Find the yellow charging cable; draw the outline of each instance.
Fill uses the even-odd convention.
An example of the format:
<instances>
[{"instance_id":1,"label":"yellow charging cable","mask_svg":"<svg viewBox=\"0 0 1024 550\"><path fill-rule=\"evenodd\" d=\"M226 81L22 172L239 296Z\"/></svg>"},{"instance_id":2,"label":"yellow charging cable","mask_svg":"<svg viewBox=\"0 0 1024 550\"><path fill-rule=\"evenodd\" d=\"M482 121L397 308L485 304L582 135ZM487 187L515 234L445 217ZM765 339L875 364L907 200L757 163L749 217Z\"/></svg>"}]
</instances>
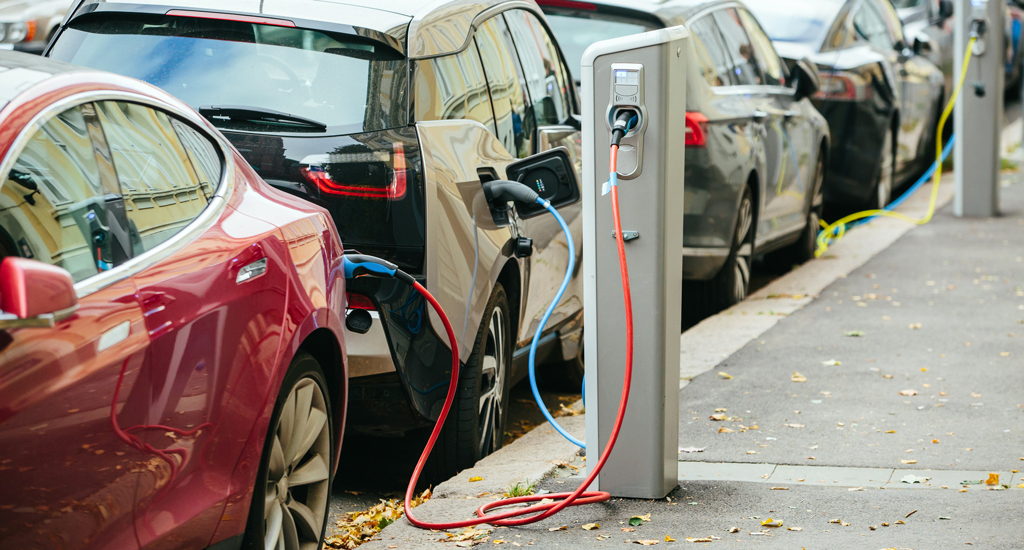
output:
<instances>
[{"instance_id":1,"label":"yellow charging cable","mask_svg":"<svg viewBox=\"0 0 1024 550\"><path fill-rule=\"evenodd\" d=\"M913 224L922 225L928 223L933 217L936 207L941 176L942 145L942 136L945 123L952 111L964 84L974 45L977 38L972 36L967 45L961 72L957 85L938 122L936 141L936 160L937 166L934 174L928 211L923 218L917 219L892 210L874 209L850 214L831 224L827 224L822 220L823 231L818 234L815 257L819 257L826 252L829 246L843 237L846 231L847 224L857 220L877 216L886 216L904 220Z\"/></svg>"}]
</instances>

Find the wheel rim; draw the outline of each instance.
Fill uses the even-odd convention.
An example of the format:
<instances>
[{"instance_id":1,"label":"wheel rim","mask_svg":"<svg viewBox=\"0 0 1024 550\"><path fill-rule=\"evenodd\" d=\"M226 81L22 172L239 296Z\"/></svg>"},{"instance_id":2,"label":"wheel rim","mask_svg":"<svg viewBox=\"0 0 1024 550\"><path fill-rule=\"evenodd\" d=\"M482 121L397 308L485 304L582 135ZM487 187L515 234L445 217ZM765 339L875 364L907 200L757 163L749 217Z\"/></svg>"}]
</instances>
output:
<instances>
[{"instance_id":1,"label":"wheel rim","mask_svg":"<svg viewBox=\"0 0 1024 550\"><path fill-rule=\"evenodd\" d=\"M264 511L264 549L269 550L302 550L318 548L329 496L330 429L325 398L319 385L311 378L303 378L292 388L272 433L273 440L267 472Z\"/></svg>"},{"instance_id":2,"label":"wheel rim","mask_svg":"<svg viewBox=\"0 0 1024 550\"><path fill-rule=\"evenodd\" d=\"M737 252L735 256L735 262L733 267L735 271L734 282L734 291L736 302L742 301L746 297L750 276L750 269L752 254L752 245L751 240L753 221L753 207L749 198L745 197L741 204L736 235Z\"/></svg>"},{"instance_id":3,"label":"wheel rim","mask_svg":"<svg viewBox=\"0 0 1024 550\"><path fill-rule=\"evenodd\" d=\"M891 193L893 184L893 165L894 161L892 147L892 129L886 131L883 146L881 171L877 188L877 195L878 207L882 208L888 204L891 197Z\"/></svg>"},{"instance_id":4,"label":"wheel rim","mask_svg":"<svg viewBox=\"0 0 1024 550\"><path fill-rule=\"evenodd\" d=\"M497 306L491 314L488 325L480 378L480 388L478 409L479 415L479 440L478 456L483 457L497 449L502 436L501 429L504 410L503 404L507 362L505 341L506 337L504 312Z\"/></svg>"}]
</instances>

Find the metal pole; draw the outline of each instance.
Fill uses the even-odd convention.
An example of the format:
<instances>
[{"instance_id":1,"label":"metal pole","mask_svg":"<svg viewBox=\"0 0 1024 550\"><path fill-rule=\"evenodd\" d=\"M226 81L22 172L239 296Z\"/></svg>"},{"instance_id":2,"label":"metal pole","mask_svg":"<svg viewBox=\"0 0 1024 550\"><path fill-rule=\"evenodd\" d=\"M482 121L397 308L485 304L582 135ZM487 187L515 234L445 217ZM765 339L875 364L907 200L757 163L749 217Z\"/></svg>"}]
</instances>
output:
<instances>
[{"instance_id":1,"label":"metal pole","mask_svg":"<svg viewBox=\"0 0 1024 550\"><path fill-rule=\"evenodd\" d=\"M973 22L983 9L986 19L986 30L975 47L961 95L954 111L955 128L959 135L954 149L955 183L954 214L958 217L993 217L999 212L1000 138L1002 125L1005 70L1007 60L1004 21L1006 7L1005 0L958 0L955 4L955 54L954 75L959 75L962 69L963 55L968 42Z\"/></svg>"}]
</instances>

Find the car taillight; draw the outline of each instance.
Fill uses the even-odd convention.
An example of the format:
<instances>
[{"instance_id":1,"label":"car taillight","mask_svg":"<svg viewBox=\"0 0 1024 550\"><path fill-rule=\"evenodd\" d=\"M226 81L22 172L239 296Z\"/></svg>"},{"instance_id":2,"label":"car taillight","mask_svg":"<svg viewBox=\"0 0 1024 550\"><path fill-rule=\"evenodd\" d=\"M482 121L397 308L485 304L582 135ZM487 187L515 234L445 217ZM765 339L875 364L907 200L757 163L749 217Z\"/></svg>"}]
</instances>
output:
<instances>
[{"instance_id":1,"label":"car taillight","mask_svg":"<svg viewBox=\"0 0 1024 550\"><path fill-rule=\"evenodd\" d=\"M311 183L315 185L322 193L352 197L398 200L405 196L407 189L408 169L404 149L401 144L394 144L391 156L391 178L385 187L375 187L363 185L348 185L334 180L323 166L315 164L300 168L300 173ZM360 162L373 161L369 158L355 161Z\"/></svg>"},{"instance_id":2,"label":"car taillight","mask_svg":"<svg viewBox=\"0 0 1024 550\"><path fill-rule=\"evenodd\" d=\"M842 72L835 72L820 75L820 87L814 98L844 101L862 101L873 97L872 90L868 82L862 77L854 73Z\"/></svg>"},{"instance_id":3,"label":"car taillight","mask_svg":"<svg viewBox=\"0 0 1024 550\"><path fill-rule=\"evenodd\" d=\"M352 309L374 310L376 309L371 299L364 295L355 293L347 292L347 308Z\"/></svg>"},{"instance_id":4,"label":"car taillight","mask_svg":"<svg viewBox=\"0 0 1024 550\"><path fill-rule=\"evenodd\" d=\"M708 118L699 112L687 112L685 116L685 122L686 126L685 133L685 147L706 147L708 128Z\"/></svg>"}]
</instances>

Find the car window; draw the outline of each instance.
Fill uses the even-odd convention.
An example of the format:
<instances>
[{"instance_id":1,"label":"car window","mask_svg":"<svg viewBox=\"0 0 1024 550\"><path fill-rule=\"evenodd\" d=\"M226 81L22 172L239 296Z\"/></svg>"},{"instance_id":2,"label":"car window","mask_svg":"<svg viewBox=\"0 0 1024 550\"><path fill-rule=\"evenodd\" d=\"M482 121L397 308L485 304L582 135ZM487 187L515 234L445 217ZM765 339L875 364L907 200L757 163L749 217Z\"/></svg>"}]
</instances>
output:
<instances>
[{"instance_id":1,"label":"car window","mask_svg":"<svg viewBox=\"0 0 1024 550\"><path fill-rule=\"evenodd\" d=\"M761 85L763 81L751 43L741 23L737 10L733 7L714 12L714 18L719 28L732 63L731 67L738 85Z\"/></svg>"},{"instance_id":2,"label":"car window","mask_svg":"<svg viewBox=\"0 0 1024 550\"><path fill-rule=\"evenodd\" d=\"M894 48L894 43L889 33L889 29L877 5L871 1L866 1L861 3L859 8L855 14L853 20L854 27L857 35L879 48L883 50L890 50Z\"/></svg>"},{"instance_id":3,"label":"car window","mask_svg":"<svg viewBox=\"0 0 1024 550\"><path fill-rule=\"evenodd\" d=\"M705 80L712 86L730 86L734 81L730 67L731 63L722 44L721 38L713 19L709 17L702 17L689 24L694 52Z\"/></svg>"},{"instance_id":4,"label":"car window","mask_svg":"<svg viewBox=\"0 0 1024 550\"><path fill-rule=\"evenodd\" d=\"M905 42L903 31L903 25L895 9L889 1L883 1L876 4L890 32L894 44L899 44Z\"/></svg>"},{"instance_id":5,"label":"car window","mask_svg":"<svg viewBox=\"0 0 1024 550\"><path fill-rule=\"evenodd\" d=\"M754 17L747 11L739 8L738 12L744 27L751 41L763 78L763 84L772 86L785 85L784 66L776 52L770 40Z\"/></svg>"},{"instance_id":6,"label":"car window","mask_svg":"<svg viewBox=\"0 0 1024 550\"><path fill-rule=\"evenodd\" d=\"M116 240L110 229L117 226L108 215L107 202L118 202L119 198L104 188L89 131L81 107L75 107L61 113L41 126L31 138L3 180L0 190L0 256L17 256L36 260L63 268L78 282L115 266L113 246Z\"/></svg>"},{"instance_id":7,"label":"car window","mask_svg":"<svg viewBox=\"0 0 1024 550\"><path fill-rule=\"evenodd\" d=\"M577 83L581 81L581 62L584 51L595 42L654 30L647 22L629 18L601 14L588 10L574 11L570 13L562 13L546 12L546 18L558 41L572 75Z\"/></svg>"},{"instance_id":8,"label":"car window","mask_svg":"<svg viewBox=\"0 0 1024 550\"><path fill-rule=\"evenodd\" d=\"M215 192L221 178L222 170L222 164L217 145L197 130L185 123L171 117L172 125L185 150L198 178L201 187L206 197L211 197Z\"/></svg>"},{"instance_id":9,"label":"car window","mask_svg":"<svg viewBox=\"0 0 1024 550\"><path fill-rule=\"evenodd\" d=\"M545 27L535 15L523 10L508 10L504 15L511 31L527 81L527 86L538 126L565 124L572 111L570 83L554 42L549 35Z\"/></svg>"},{"instance_id":10,"label":"car window","mask_svg":"<svg viewBox=\"0 0 1024 550\"><path fill-rule=\"evenodd\" d=\"M97 112L104 130L124 199L131 230L133 251L137 254L153 249L177 233L197 217L207 204L211 191L201 180L169 117L164 113L139 104L117 101L97 102Z\"/></svg>"},{"instance_id":11,"label":"car window","mask_svg":"<svg viewBox=\"0 0 1024 550\"><path fill-rule=\"evenodd\" d=\"M460 53L418 62L416 71L414 92L416 119L420 121L462 119L475 120L494 132L494 119L487 86L476 47L472 45Z\"/></svg>"},{"instance_id":12,"label":"car window","mask_svg":"<svg viewBox=\"0 0 1024 550\"><path fill-rule=\"evenodd\" d=\"M532 154L533 118L527 109L528 102L525 88L520 77L521 72L507 25L502 17L498 16L488 20L481 25L476 34L476 40L491 94L498 139L513 156L524 158Z\"/></svg>"}]
</instances>

